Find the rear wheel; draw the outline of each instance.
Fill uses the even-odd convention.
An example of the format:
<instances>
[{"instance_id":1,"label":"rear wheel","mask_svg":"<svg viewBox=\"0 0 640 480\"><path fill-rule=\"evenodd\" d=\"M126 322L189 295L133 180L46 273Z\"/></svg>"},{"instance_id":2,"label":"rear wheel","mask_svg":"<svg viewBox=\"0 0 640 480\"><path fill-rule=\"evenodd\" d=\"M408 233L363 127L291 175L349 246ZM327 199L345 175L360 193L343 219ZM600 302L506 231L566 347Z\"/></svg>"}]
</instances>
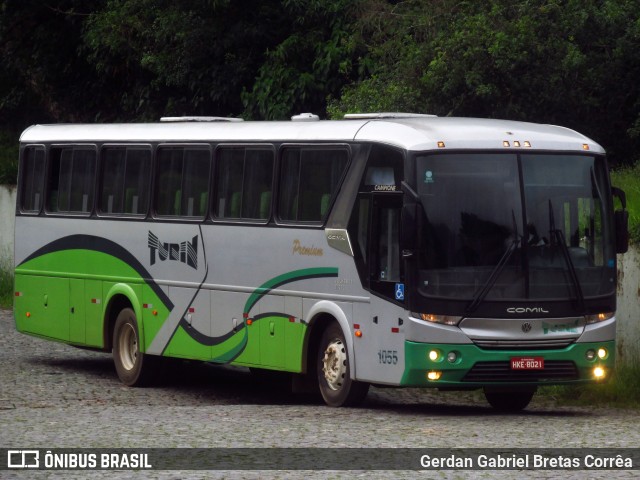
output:
<instances>
[{"instance_id":1,"label":"rear wheel","mask_svg":"<svg viewBox=\"0 0 640 480\"><path fill-rule=\"evenodd\" d=\"M536 391L536 388L524 390L494 390L485 388L484 391L485 396L489 404L495 409L502 412L518 412L526 408L532 399Z\"/></svg>"},{"instance_id":2,"label":"rear wheel","mask_svg":"<svg viewBox=\"0 0 640 480\"><path fill-rule=\"evenodd\" d=\"M338 324L333 322L323 333L317 356L317 377L320 390L326 404L333 407L357 405L363 401L369 389L369 384L352 380L351 376L347 344L342 330Z\"/></svg>"},{"instance_id":3,"label":"rear wheel","mask_svg":"<svg viewBox=\"0 0 640 480\"><path fill-rule=\"evenodd\" d=\"M153 379L155 375L155 359L145 354L140 351L140 340L137 322L134 311L130 308L124 308L118 315L115 325L113 335L113 358L118 376L123 383L128 386L143 386L149 384Z\"/></svg>"}]
</instances>

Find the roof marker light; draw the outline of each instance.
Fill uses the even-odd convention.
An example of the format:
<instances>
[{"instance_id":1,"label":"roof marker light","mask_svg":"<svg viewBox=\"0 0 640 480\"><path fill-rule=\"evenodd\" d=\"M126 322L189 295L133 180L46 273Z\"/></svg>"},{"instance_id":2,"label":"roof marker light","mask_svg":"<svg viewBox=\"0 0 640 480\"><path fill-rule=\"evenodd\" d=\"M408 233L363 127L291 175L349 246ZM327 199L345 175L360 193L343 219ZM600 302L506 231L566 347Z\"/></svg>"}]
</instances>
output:
<instances>
[{"instance_id":1,"label":"roof marker light","mask_svg":"<svg viewBox=\"0 0 640 480\"><path fill-rule=\"evenodd\" d=\"M582 146L583 150L588 151L590 148L588 144L583 144Z\"/></svg>"},{"instance_id":2,"label":"roof marker light","mask_svg":"<svg viewBox=\"0 0 640 480\"><path fill-rule=\"evenodd\" d=\"M505 141L507 140L503 141L503 147L510 147L510 145L509 141Z\"/></svg>"},{"instance_id":3,"label":"roof marker light","mask_svg":"<svg viewBox=\"0 0 640 480\"><path fill-rule=\"evenodd\" d=\"M438 141L437 144L438 148L445 148L445 142L443 141Z\"/></svg>"},{"instance_id":4,"label":"roof marker light","mask_svg":"<svg viewBox=\"0 0 640 480\"><path fill-rule=\"evenodd\" d=\"M531 148L531 143L528 141L524 141L524 147L527 148Z\"/></svg>"},{"instance_id":5,"label":"roof marker light","mask_svg":"<svg viewBox=\"0 0 640 480\"><path fill-rule=\"evenodd\" d=\"M518 147L519 148L521 146L520 141L514 141L514 147Z\"/></svg>"}]
</instances>

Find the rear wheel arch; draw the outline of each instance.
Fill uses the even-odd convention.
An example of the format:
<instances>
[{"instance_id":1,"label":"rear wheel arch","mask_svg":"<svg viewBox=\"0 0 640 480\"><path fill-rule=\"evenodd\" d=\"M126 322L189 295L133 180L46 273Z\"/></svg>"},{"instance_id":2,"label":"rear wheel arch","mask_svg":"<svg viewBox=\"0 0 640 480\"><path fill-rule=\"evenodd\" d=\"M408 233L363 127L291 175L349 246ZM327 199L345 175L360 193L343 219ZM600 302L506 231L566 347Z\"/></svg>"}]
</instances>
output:
<instances>
[{"instance_id":1,"label":"rear wheel arch","mask_svg":"<svg viewBox=\"0 0 640 480\"><path fill-rule=\"evenodd\" d=\"M136 294L130 286L125 284L116 284L111 288L106 296L106 305L104 316L104 328L103 332L104 346L104 351L111 351L113 347L113 334L116 321L118 316L123 309L128 308L133 310L138 320L138 328L141 345L144 345L144 329L141 321L142 317L142 310Z\"/></svg>"}]
</instances>

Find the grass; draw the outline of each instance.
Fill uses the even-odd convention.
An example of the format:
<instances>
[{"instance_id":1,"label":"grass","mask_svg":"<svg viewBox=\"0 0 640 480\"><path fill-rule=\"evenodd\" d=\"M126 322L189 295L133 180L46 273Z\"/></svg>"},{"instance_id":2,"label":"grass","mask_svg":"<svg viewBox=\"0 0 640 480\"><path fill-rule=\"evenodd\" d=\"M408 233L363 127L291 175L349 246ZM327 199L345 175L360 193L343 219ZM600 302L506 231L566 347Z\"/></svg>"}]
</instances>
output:
<instances>
[{"instance_id":1,"label":"grass","mask_svg":"<svg viewBox=\"0 0 640 480\"><path fill-rule=\"evenodd\" d=\"M586 406L640 409L640 362L634 362L634 364L617 367L611 379L607 383L578 386L561 386L545 387L539 391L544 395L554 397L559 404Z\"/></svg>"},{"instance_id":2,"label":"grass","mask_svg":"<svg viewBox=\"0 0 640 480\"><path fill-rule=\"evenodd\" d=\"M14 278L12 269L10 267L2 266L0 269L0 308L12 308L13 304L14 290Z\"/></svg>"},{"instance_id":3,"label":"grass","mask_svg":"<svg viewBox=\"0 0 640 480\"><path fill-rule=\"evenodd\" d=\"M613 185L620 188L625 191L627 202L627 209L629 213L629 219L630 241L636 245L640 245L640 162L632 167L627 167L611 172L611 180Z\"/></svg>"}]
</instances>

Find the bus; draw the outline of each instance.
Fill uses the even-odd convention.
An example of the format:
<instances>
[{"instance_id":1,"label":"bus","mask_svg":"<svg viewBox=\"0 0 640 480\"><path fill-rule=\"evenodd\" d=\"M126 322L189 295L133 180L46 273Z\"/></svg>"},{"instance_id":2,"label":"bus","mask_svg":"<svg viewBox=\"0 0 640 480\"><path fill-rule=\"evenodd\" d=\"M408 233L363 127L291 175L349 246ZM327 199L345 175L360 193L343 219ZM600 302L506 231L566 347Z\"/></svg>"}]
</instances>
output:
<instances>
[{"instance_id":1,"label":"bus","mask_svg":"<svg viewBox=\"0 0 640 480\"><path fill-rule=\"evenodd\" d=\"M522 122L395 113L351 114L340 120L319 120L312 114L295 115L291 121L246 121L213 117L179 117L148 124L35 125L22 132L15 226L15 323L19 332L84 348L112 352L118 378L127 386L149 385L166 367L166 357L245 367L259 373L286 372L297 391L319 391L328 406L353 406L365 399L369 386L428 387L444 390L482 389L491 407L512 412L526 408L539 385L599 383L611 375L615 363L616 255L628 248L624 192L611 186L604 149L587 137L566 128Z\"/></svg>"}]
</instances>

